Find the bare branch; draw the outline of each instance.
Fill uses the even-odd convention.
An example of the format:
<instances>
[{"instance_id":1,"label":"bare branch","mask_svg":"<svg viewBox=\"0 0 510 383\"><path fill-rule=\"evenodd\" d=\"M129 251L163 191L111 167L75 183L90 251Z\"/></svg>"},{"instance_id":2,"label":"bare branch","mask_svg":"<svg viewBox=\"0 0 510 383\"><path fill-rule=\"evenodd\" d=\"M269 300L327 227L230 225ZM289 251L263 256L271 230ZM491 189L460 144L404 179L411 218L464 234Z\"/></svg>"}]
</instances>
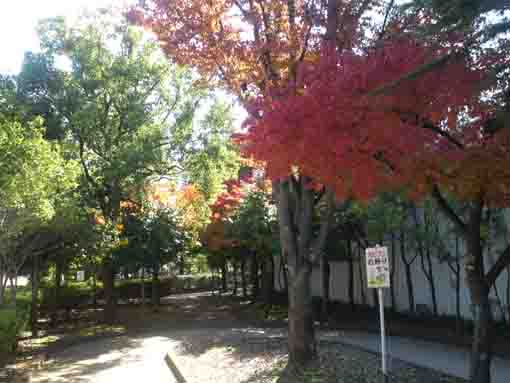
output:
<instances>
[{"instance_id":1,"label":"bare branch","mask_svg":"<svg viewBox=\"0 0 510 383\"><path fill-rule=\"evenodd\" d=\"M465 222L461 218L454 210L447 200L443 196L437 185L434 185L432 191L432 195L435 199L437 201L438 205L445 215L447 215L454 223L458 228L460 232L464 235L467 233L467 226Z\"/></svg>"}]
</instances>

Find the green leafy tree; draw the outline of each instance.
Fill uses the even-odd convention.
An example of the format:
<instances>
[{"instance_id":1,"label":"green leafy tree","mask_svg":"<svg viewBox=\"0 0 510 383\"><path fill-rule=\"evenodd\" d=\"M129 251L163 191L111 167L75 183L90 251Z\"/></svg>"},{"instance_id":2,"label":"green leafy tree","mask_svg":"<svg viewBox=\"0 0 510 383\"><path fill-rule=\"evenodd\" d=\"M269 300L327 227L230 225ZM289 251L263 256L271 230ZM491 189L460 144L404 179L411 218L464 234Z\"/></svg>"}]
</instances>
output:
<instances>
[{"instance_id":1,"label":"green leafy tree","mask_svg":"<svg viewBox=\"0 0 510 383\"><path fill-rule=\"evenodd\" d=\"M107 235L113 243L117 240L116 225L120 218L121 202L141 198L145 181L152 176L174 174L179 170L177 163L193 128L192 123L194 113L204 95L204 90L194 87L194 80L190 72L162 60L158 45L148 39L138 30L118 22L111 22L108 16L96 14L80 20L78 25L70 26L61 18L47 20L40 25L39 31L44 55L50 57L47 61L52 62L59 56L67 57L71 65L71 71L60 73L63 89L51 93L53 99L52 107L58 109L58 115L62 116L64 135L71 154L77 158L81 165L83 177L80 188L86 205L99 211L105 222L103 229L111 233ZM104 317L108 321L113 321L115 304L113 290L114 266L109 249L115 247L105 243L106 247L103 252L102 273L107 304Z\"/></svg>"},{"instance_id":2,"label":"green leafy tree","mask_svg":"<svg viewBox=\"0 0 510 383\"><path fill-rule=\"evenodd\" d=\"M176 211L171 209L156 209L148 207L142 210L128 212L124 218L124 228L121 238L126 240L121 241L122 245L115 250L114 254L117 264L129 267L134 270L148 270L152 275L152 305L158 307L160 298L158 288L160 271L164 265L177 260L178 255L190 245L190 238L183 229L181 220Z\"/></svg>"},{"instance_id":3,"label":"green leafy tree","mask_svg":"<svg viewBox=\"0 0 510 383\"><path fill-rule=\"evenodd\" d=\"M0 284L1 290L0 299L3 299L3 294L6 283L6 278L16 279L21 268L30 257L34 257L53 242L51 238L47 238L41 230L54 218L57 209L58 201L62 194L75 187L77 183L78 166L75 162L63 160L61 148L57 145L52 144L44 139L44 130L41 125L41 120L34 120L27 129L20 121L0 122L0 204Z\"/></svg>"},{"instance_id":4,"label":"green leafy tree","mask_svg":"<svg viewBox=\"0 0 510 383\"><path fill-rule=\"evenodd\" d=\"M199 127L195 137L184 161L184 166L186 179L192 184L197 186L198 190L202 192L207 202L212 202L222 189L224 181L231 179L237 176L240 166L240 156L237 148L231 140L231 136L234 131L234 122L231 107L215 99L204 118L198 123Z\"/></svg>"}]
</instances>

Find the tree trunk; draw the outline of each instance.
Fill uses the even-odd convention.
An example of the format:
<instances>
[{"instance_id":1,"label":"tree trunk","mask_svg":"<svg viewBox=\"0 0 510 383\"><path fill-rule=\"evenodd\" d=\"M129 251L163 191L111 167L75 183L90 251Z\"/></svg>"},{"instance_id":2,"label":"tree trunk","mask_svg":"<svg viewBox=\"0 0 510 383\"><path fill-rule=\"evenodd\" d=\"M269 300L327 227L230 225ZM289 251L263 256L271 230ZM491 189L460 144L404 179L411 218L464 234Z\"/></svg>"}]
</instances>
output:
<instances>
[{"instance_id":1,"label":"tree trunk","mask_svg":"<svg viewBox=\"0 0 510 383\"><path fill-rule=\"evenodd\" d=\"M311 287L312 264L319 261L331 224L334 205L334 195L332 190L326 189L323 197L326 202L326 210L322 212L320 230L317 236L313 239L313 220L315 205L315 194L309 187L311 179L301 176L297 179L292 176L287 179L273 183L273 191L277 202L280 242L282 249L287 256L289 275L289 288L288 292L289 300L289 334L288 338L289 346L289 369L301 369L307 366L316 356Z\"/></svg>"},{"instance_id":2,"label":"tree trunk","mask_svg":"<svg viewBox=\"0 0 510 383\"><path fill-rule=\"evenodd\" d=\"M414 261L414 258L412 262L408 262L406 257L405 240L405 235L402 230L400 241L400 253L402 262L404 266L408 296L409 310L411 313L415 313L414 291L414 287L412 274L412 270L411 266Z\"/></svg>"},{"instance_id":3,"label":"tree trunk","mask_svg":"<svg viewBox=\"0 0 510 383\"><path fill-rule=\"evenodd\" d=\"M6 288L7 278L6 274L0 271L0 305L3 305L5 300L5 292Z\"/></svg>"},{"instance_id":4,"label":"tree trunk","mask_svg":"<svg viewBox=\"0 0 510 383\"><path fill-rule=\"evenodd\" d=\"M12 276L10 279L11 297L11 301L13 305L16 305L17 291L17 276Z\"/></svg>"},{"instance_id":5,"label":"tree trunk","mask_svg":"<svg viewBox=\"0 0 510 383\"><path fill-rule=\"evenodd\" d=\"M411 313L415 313L414 291L414 288L412 276L412 272L411 265L404 262L404 266L406 278L406 282L408 289L408 296L409 310Z\"/></svg>"},{"instance_id":6,"label":"tree trunk","mask_svg":"<svg viewBox=\"0 0 510 383\"><path fill-rule=\"evenodd\" d=\"M321 275L321 285L322 289L321 293L321 318L323 323L327 323L329 314L328 310L330 298L330 265L325 253L324 251L321 255L320 267Z\"/></svg>"},{"instance_id":7,"label":"tree trunk","mask_svg":"<svg viewBox=\"0 0 510 383\"><path fill-rule=\"evenodd\" d=\"M142 308L145 308L146 300L146 295L145 276L145 268L142 268L141 271L142 271L141 276L141 302Z\"/></svg>"},{"instance_id":8,"label":"tree trunk","mask_svg":"<svg viewBox=\"0 0 510 383\"><path fill-rule=\"evenodd\" d=\"M251 269L252 291L252 295L255 300L258 296L259 292L259 279L258 274L259 268L258 261L258 257L256 252L253 252L252 259Z\"/></svg>"},{"instance_id":9,"label":"tree trunk","mask_svg":"<svg viewBox=\"0 0 510 383\"><path fill-rule=\"evenodd\" d=\"M32 287L31 310L31 316L30 320L32 337L38 337L38 321L39 317L38 302L38 296L40 280L40 256L33 256L32 267L31 283Z\"/></svg>"},{"instance_id":10,"label":"tree trunk","mask_svg":"<svg viewBox=\"0 0 510 383\"><path fill-rule=\"evenodd\" d=\"M436 293L435 284L430 251L431 251L431 238L429 234L429 227L431 223L429 219L429 214L426 208L423 213L423 226L420 222L418 215L418 211L417 207L413 205L413 213L416 229L418 231L417 244L418 251L421 261L421 267L428 283L431 296L434 317L438 315L437 298ZM425 244L419 233L421 225L425 235Z\"/></svg>"},{"instance_id":11,"label":"tree trunk","mask_svg":"<svg viewBox=\"0 0 510 383\"><path fill-rule=\"evenodd\" d=\"M272 300L273 292L273 283L272 264L271 259L272 255L268 254L263 257L262 268L263 269L262 274L262 299L265 304L270 305Z\"/></svg>"},{"instance_id":12,"label":"tree trunk","mask_svg":"<svg viewBox=\"0 0 510 383\"><path fill-rule=\"evenodd\" d=\"M111 259L105 259L103 262L102 276L103 282L104 297L105 301L104 314L104 322L108 324L112 324L115 322L116 310L116 303L114 287L114 270L113 265Z\"/></svg>"},{"instance_id":13,"label":"tree trunk","mask_svg":"<svg viewBox=\"0 0 510 383\"><path fill-rule=\"evenodd\" d=\"M390 271L390 285L391 307L394 312L398 311L397 310L396 303L396 295L395 286L394 279L395 281L396 263L396 243L395 236L394 232L391 232L391 248Z\"/></svg>"},{"instance_id":14,"label":"tree trunk","mask_svg":"<svg viewBox=\"0 0 510 383\"><path fill-rule=\"evenodd\" d=\"M489 296L489 288L481 282L472 280L468 282L470 286L471 298L473 302L474 314L474 330L471 359L470 378L472 383L491 383L491 374L490 369L493 355L492 344L492 332L493 322Z\"/></svg>"},{"instance_id":15,"label":"tree trunk","mask_svg":"<svg viewBox=\"0 0 510 383\"><path fill-rule=\"evenodd\" d=\"M157 270L152 272L152 278L152 303L151 301L154 310L157 311L160 304L159 283L159 271Z\"/></svg>"},{"instance_id":16,"label":"tree trunk","mask_svg":"<svg viewBox=\"0 0 510 383\"><path fill-rule=\"evenodd\" d=\"M425 259L422 258L422 268L428 282L430 290L432 303L433 311L434 316L438 316L438 309L436 289L433 269L430 251L429 245L428 244L425 253ZM427 262L427 266L425 266L425 261Z\"/></svg>"},{"instance_id":17,"label":"tree trunk","mask_svg":"<svg viewBox=\"0 0 510 383\"><path fill-rule=\"evenodd\" d=\"M235 261L232 262L233 270L232 278L233 280L233 284L232 295L235 296L237 295L238 285L238 280L237 276L238 272L238 263Z\"/></svg>"},{"instance_id":18,"label":"tree trunk","mask_svg":"<svg viewBox=\"0 0 510 383\"><path fill-rule=\"evenodd\" d=\"M295 197L295 201L291 199L291 181L283 181L275 185L273 191L277 192L279 226L281 247L287 256L289 284L288 293L289 302L288 319L289 333L288 337L289 351L289 367L296 369L304 368L315 356L315 339L313 319L313 312L311 290L311 280L312 266L307 257L309 253L309 240L311 233L313 195L304 186L305 179L293 182L293 187L299 188L300 198ZM299 222L294 222L297 214L299 214ZM300 232L299 241L297 235L298 229Z\"/></svg>"},{"instance_id":19,"label":"tree trunk","mask_svg":"<svg viewBox=\"0 0 510 383\"><path fill-rule=\"evenodd\" d=\"M95 311L97 308L97 275L96 268L94 265L94 269L92 277L93 298L93 305Z\"/></svg>"},{"instance_id":20,"label":"tree trunk","mask_svg":"<svg viewBox=\"0 0 510 383\"><path fill-rule=\"evenodd\" d=\"M286 294L288 291L288 277L286 265L286 258L283 253L283 250L280 257L280 267L279 267L281 275L281 280L283 280L283 290Z\"/></svg>"},{"instance_id":21,"label":"tree trunk","mask_svg":"<svg viewBox=\"0 0 510 383\"><path fill-rule=\"evenodd\" d=\"M460 253L459 248L459 239L457 235L455 238L455 266L453 269L455 277L455 286L456 318L456 332L458 335L462 335L463 329L461 312L460 289L461 291L460 274L461 268L459 260Z\"/></svg>"},{"instance_id":22,"label":"tree trunk","mask_svg":"<svg viewBox=\"0 0 510 383\"><path fill-rule=\"evenodd\" d=\"M358 269L359 273L360 285L361 300L363 305L367 305L367 300L365 292L365 283L363 274L363 270L362 253L361 245L359 243L358 245L358 255L359 255L358 259L360 260L358 263Z\"/></svg>"},{"instance_id":23,"label":"tree trunk","mask_svg":"<svg viewBox=\"0 0 510 383\"><path fill-rule=\"evenodd\" d=\"M222 264L221 269L222 287L222 291L225 292L227 291L228 287L228 281L227 277L228 271L228 264L226 259L225 259Z\"/></svg>"},{"instance_id":24,"label":"tree trunk","mask_svg":"<svg viewBox=\"0 0 510 383\"><path fill-rule=\"evenodd\" d=\"M491 374L490 370L493 354L492 345L493 341L492 337L493 325L492 315L489 296L491 286L487 283L485 276L481 233L482 211L482 203L472 205L469 214L470 218L465 235L467 247L469 254L466 260L466 270L467 282L474 311L473 319L474 323L474 330L472 348L470 372L470 379L471 383L491 383Z\"/></svg>"},{"instance_id":25,"label":"tree trunk","mask_svg":"<svg viewBox=\"0 0 510 383\"><path fill-rule=\"evenodd\" d=\"M271 295L272 297L275 289L276 271L276 267L275 260L273 254L269 254L270 268L270 285Z\"/></svg>"},{"instance_id":26,"label":"tree trunk","mask_svg":"<svg viewBox=\"0 0 510 383\"><path fill-rule=\"evenodd\" d=\"M291 279L292 281L288 291L289 301L289 310L288 314L289 324L289 357L291 365L296 366L306 366L308 362L315 357L315 338L313 320L312 300L310 279L311 273L311 266L307 265L303 265L296 277Z\"/></svg>"},{"instance_id":27,"label":"tree trunk","mask_svg":"<svg viewBox=\"0 0 510 383\"><path fill-rule=\"evenodd\" d=\"M185 269L185 259L184 255L181 255L179 265L179 271L180 275L184 275L186 270Z\"/></svg>"},{"instance_id":28,"label":"tree trunk","mask_svg":"<svg viewBox=\"0 0 510 383\"><path fill-rule=\"evenodd\" d=\"M510 267L507 266L506 270L507 274L506 296L506 300L507 314L510 323Z\"/></svg>"},{"instance_id":29,"label":"tree trunk","mask_svg":"<svg viewBox=\"0 0 510 383\"><path fill-rule=\"evenodd\" d=\"M56 326L57 322L59 306L60 293L62 278L62 272L63 266L61 260L57 259L55 265L55 269L53 299L53 305L51 317L51 322L52 326Z\"/></svg>"},{"instance_id":30,"label":"tree trunk","mask_svg":"<svg viewBox=\"0 0 510 383\"><path fill-rule=\"evenodd\" d=\"M243 258L241 262L240 273L241 271L241 279L242 293L244 298L248 297L247 296L247 290L246 271L246 261L244 255Z\"/></svg>"},{"instance_id":31,"label":"tree trunk","mask_svg":"<svg viewBox=\"0 0 510 383\"><path fill-rule=\"evenodd\" d=\"M355 309L354 282L354 262L352 250L352 245L351 240L347 240L348 259L349 277L349 289L348 287L349 303L353 311Z\"/></svg>"}]
</instances>

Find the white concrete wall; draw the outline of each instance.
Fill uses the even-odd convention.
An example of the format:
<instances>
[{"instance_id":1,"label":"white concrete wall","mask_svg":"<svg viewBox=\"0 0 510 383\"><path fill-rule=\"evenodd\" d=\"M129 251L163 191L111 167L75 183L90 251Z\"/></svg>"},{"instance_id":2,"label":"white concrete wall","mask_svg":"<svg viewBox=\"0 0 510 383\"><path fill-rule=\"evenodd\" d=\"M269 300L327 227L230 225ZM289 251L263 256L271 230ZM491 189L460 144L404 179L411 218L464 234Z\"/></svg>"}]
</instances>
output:
<instances>
[{"instance_id":1,"label":"white concrete wall","mask_svg":"<svg viewBox=\"0 0 510 383\"><path fill-rule=\"evenodd\" d=\"M441 261L437 254L431 253L432 264L439 314L452 316L456 316L455 276L445 261ZM349 265L347 261L331 261L330 296L333 301L349 303ZM394 282L397 312L405 312L409 310L408 290L406 280L404 265L401 259L400 244L396 239L395 253L396 263L391 266L395 268ZM496 284L496 288L491 290L491 296L495 318L500 320L504 314L508 320L510 315L509 298L510 273L507 269L500 276ZM422 269L421 259L418 255L412 265L412 270L415 305L426 305L432 314L432 301L429 285ZM363 304L361 289L365 292L366 302L370 305L374 305L372 290L366 288L366 276L363 252L358 249L352 249L355 255L354 268L354 296L356 304ZM465 279L464 262L461 257L460 262L461 269L460 284L460 307L462 318L471 319L471 307L469 294ZM487 269L494 263L499 253L508 242L506 237L501 238L493 238L491 252L487 251L485 258ZM317 266L313 271L312 278L312 292L314 296L321 296L321 275ZM447 235L448 239L446 243L449 252L454 256L456 243L454 235ZM407 246L406 252L407 259L411 259L416 255L415 250ZM386 289L385 294L385 305L391 307L390 289ZM464 255L466 250L463 241L459 238L459 254ZM278 290L282 290L282 285L278 280L278 271L276 277L275 285ZM497 303L496 289L502 303L503 309ZM389 255L392 251L391 244L387 242L383 244L388 247ZM360 268L363 275L363 283L359 276ZM276 271L278 270L278 260L276 260Z\"/></svg>"}]
</instances>

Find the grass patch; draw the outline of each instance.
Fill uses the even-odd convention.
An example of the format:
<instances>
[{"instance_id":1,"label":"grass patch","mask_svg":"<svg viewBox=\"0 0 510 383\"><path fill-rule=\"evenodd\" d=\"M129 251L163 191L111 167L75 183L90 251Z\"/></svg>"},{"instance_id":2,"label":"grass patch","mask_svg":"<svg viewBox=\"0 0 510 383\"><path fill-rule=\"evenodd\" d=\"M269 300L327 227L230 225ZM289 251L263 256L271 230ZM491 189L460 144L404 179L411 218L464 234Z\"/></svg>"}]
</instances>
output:
<instances>
[{"instance_id":1,"label":"grass patch","mask_svg":"<svg viewBox=\"0 0 510 383\"><path fill-rule=\"evenodd\" d=\"M91 337L101 335L112 335L123 334L126 330L125 326L113 325L97 325L95 326L87 327L82 329L78 331L78 335L82 337Z\"/></svg>"}]
</instances>

